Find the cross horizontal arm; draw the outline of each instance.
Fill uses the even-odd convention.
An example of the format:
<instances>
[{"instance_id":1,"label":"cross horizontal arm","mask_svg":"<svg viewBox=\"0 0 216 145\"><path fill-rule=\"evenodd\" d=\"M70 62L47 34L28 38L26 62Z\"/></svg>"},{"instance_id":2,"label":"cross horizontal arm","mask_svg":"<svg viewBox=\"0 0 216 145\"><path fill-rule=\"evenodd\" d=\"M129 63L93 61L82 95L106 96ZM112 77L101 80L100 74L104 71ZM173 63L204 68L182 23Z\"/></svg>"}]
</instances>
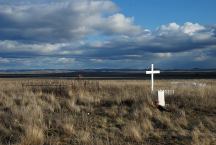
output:
<instances>
[{"instance_id":1,"label":"cross horizontal arm","mask_svg":"<svg viewBox=\"0 0 216 145\"><path fill-rule=\"evenodd\" d=\"M161 72L159 71L146 71L146 74L159 74Z\"/></svg>"},{"instance_id":2,"label":"cross horizontal arm","mask_svg":"<svg viewBox=\"0 0 216 145\"><path fill-rule=\"evenodd\" d=\"M146 71L146 74L152 74L152 71Z\"/></svg>"}]
</instances>

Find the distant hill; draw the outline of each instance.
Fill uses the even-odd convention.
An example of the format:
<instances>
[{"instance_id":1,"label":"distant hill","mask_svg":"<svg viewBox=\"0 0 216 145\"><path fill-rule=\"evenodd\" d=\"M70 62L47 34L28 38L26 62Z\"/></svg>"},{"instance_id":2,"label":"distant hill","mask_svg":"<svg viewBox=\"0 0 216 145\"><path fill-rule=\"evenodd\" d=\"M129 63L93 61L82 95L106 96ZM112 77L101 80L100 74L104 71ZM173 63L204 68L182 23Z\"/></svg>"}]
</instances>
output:
<instances>
[{"instance_id":1,"label":"distant hill","mask_svg":"<svg viewBox=\"0 0 216 145\"><path fill-rule=\"evenodd\" d=\"M20 74L25 73L35 74L46 73L62 73L79 72L143 72L147 70L148 69L109 69L103 68L105 69L24 69L22 70L16 69L0 70L0 74L11 73L16 73ZM216 72L216 69L201 69L197 68L189 69L166 69L154 68L161 70L163 72Z\"/></svg>"},{"instance_id":2,"label":"distant hill","mask_svg":"<svg viewBox=\"0 0 216 145\"><path fill-rule=\"evenodd\" d=\"M145 73L146 69L83 69L79 70L65 69L46 69L42 70L4 70L0 71L0 78L52 78L59 78L72 79L76 79L82 76L81 78L84 79L149 79L150 76ZM161 70L161 73L157 75L156 76L157 79L216 79L216 69L175 69L171 70Z\"/></svg>"}]
</instances>

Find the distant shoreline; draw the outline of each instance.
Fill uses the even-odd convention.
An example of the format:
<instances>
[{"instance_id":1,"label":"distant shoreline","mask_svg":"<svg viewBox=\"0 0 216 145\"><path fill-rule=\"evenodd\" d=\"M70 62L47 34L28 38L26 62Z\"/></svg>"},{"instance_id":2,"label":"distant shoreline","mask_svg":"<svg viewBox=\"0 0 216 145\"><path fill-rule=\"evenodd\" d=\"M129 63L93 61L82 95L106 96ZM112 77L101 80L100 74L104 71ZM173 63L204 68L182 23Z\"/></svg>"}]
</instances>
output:
<instances>
[{"instance_id":1,"label":"distant shoreline","mask_svg":"<svg viewBox=\"0 0 216 145\"><path fill-rule=\"evenodd\" d=\"M9 73L3 72L5 73L0 73L0 78L39 78L60 79L70 79L91 80L98 80L96 79L103 80L112 80L110 79L119 80L125 79L128 80L143 80L151 78L150 77L150 76L145 74L145 71L112 71L108 72L104 71L105 72L99 71L75 71L73 72L27 72L19 73L21 72L15 73ZM161 71L161 74L155 76L156 79L216 79L216 71Z\"/></svg>"}]
</instances>

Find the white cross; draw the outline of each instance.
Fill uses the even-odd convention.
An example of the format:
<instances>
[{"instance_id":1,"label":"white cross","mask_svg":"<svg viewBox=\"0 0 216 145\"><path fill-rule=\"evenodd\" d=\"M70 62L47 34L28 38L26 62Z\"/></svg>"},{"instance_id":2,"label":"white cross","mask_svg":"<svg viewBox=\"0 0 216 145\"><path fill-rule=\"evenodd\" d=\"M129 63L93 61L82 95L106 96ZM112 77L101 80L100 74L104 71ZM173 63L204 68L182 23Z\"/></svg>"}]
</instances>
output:
<instances>
[{"instance_id":1,"label":"white cross","mask_svg":"<svg viewBox=\"0 0 216 145\"><path fill-rule=\"evenodd\" d=\"M154 69L154 64L151 64L151 71L146 71L146 74L151 74L151 89L153 93L154 87L154 74L158 74L161 72L156 70L155 72Z\"/></svg>"}]
</instances>

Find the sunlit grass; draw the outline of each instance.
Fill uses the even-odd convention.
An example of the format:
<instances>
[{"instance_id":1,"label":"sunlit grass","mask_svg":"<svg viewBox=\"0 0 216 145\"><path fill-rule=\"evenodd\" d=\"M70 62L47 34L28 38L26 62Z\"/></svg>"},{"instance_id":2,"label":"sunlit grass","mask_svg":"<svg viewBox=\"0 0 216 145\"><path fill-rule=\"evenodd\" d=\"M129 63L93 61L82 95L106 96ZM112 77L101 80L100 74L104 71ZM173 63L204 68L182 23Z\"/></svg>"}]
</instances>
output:
<instances>
[{"instance_id":1,"label":"sunlit grass","mask_svg":"<svg viewBox=\"0 0 216 145\"><path fill-rule=\"evenodd\" d=\"M212 80L184 80L182 81L206 83L207 87L181 86L172 86L171 81L163 80L156 81L155 89L174 89L176 94L166 97L168 112L160 112L155 105L156 96L150 92L150 86L149 81L95 81L51 80L28 80L22 79L18 80L8 79L1 79L0 84L0 144L33 145L45 145L86 144L99 145L104 144L108 145L131 144L214 144L216 133L215 122L216 110L216 81Z\"/></svg>"}]
</instances>

